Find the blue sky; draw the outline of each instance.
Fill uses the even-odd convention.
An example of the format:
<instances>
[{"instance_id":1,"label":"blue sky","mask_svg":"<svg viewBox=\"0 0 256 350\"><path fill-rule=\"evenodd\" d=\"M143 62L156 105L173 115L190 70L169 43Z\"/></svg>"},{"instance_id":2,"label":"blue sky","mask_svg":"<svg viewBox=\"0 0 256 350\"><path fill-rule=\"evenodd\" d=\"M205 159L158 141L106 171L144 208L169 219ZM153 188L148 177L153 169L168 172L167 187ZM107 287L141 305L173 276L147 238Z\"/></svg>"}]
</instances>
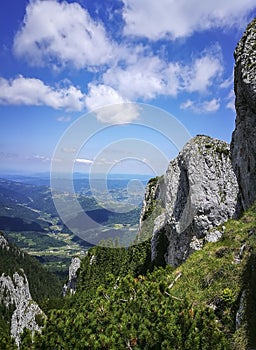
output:
<instances>
[{"instance_id":1,"label":"blue sky","mask_svg":"<svg viewBox=\"0 0 256 350\"><path fill-rule=\"evenodd\" d=\"M175 117L188 131L190 135L205 134L230 142L235 118L233 84L233 52L247 25L256 13L255 0L217 0L213 1L189 0L111 0L43 1L5 0L0 2L0 143L1 173L49 171L56 146L70 128L78 127L77 121L89 113L88 122L93 118L100 132L95 135L86 143L72 147L71 140L63 153L73 153L74 170L88 172L91 166L106 163L111 171L137 173L162 171L162 167L151 166L149 158L159 156L146 145L159 149L169 161L178 151L164 133L170 134L165 127L163 113L157 107ZM152 105L152 113L157 122L141 116L142 107L140 103ZM118 112L106 106L119 104ZM155 131L157 123L161 126L162 134ZM137 157L134 152L135 147L140 150ZM125 147L121 140L128 139ZM83 127L87 128L86 121Z\"/></svg>"}]
</instances>

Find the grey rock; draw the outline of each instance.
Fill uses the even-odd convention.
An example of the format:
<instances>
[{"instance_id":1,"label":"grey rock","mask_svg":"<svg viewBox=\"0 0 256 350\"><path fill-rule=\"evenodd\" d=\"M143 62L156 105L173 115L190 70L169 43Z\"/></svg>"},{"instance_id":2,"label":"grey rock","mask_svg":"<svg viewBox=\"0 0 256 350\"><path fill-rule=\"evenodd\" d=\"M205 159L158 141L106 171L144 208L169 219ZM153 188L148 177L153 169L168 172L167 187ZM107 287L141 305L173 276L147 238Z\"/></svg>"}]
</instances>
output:
<instances>
[{"instance_id":1,"label":"grey rock","mask_svg":"<svg viewBox=\"0 0 256 350\"><path fill-rule=\"evenodd\" d=\"M38 324L36 318L41 317L42 321L46 316L35 301L33 301L30 293L28 281L26 276L23 271L13 273L12 278L3 274L0 278L0 303L3 303L8 309L12 304L15 308L11 320L11 335L14 339L17 346L20 347L21 335L25 329L29 329L32 333L32 334L36 331L40 332L42 327Z\"/></svg>"},{"instance_id":2,"label":"grey rock","mask_svg":"<svg viewBox=\"0 0 256 350\"><path fill-rule=\"evenodd\" d=\"M81 263L81 261L78 257L74 257L73 259L72 257L71 263L69 267L69 276L67 284L64 284L63 289L63 295L64 297L67 293L68 292L71 294L75 294L76 290L77 280L78 277L77 272L80 267Z\"/></svg>"},{"instance_id":3,"label":"grey rock","mask_svg":"<svg viewBox=\"0 0 256 350\"><path fill-rule=\"evenodd\" d=\"M256 20L254 19L247 28L242 38L238 44L235 51L235 61L234 84L236 99L235 103L237 116L236 117L236 126L232 136L231 148L232 162L238 180L240 192L240 204L243 210L249 208L256 200Z\"/></svg>"},{"instance_id":4,"label":"grey rock","mask_svg":"<svg viewBox=\"0 0 256 350\"><path fill-rule=\"evenodd\" d=\"M190 243L190 248L195 251L200 250L203 248L203 239L199 239L195 236L193 236Z\"/></svg>"},{"instance_id":5,"label":"grey rock","mask_svg":"<svg viewBox=\"0 0 256 350\"><path fill-rule=\"evenodd\" d=\"M246 299L246 293L247 292L243 291L240 298L238 312L237 310L236 317L236 330L238 330L245 321L246 317L245 307Z\"/></svg>"},{"instance_id":6,"label":"grey rock","mask_svg":"<svg viewBox=\"0 0 256 350\"><path fill-rule=\"evenodd\" d=\"M9 250L9 246L7 241L4 236L0 234L0 248Z\"/></svg>"},{"instance_id":7,"label":"grey rock","mask_svg":"<svg viewBox=\"0 0 256 350\"><path fill-rule=\"evenodd\" d=\"M176 159L171 161L164 177L159 179L153 189L153 194L150 196L148 185L145 197L145 201L142 213L146 213L149 205L147 198L159 202L162 208L162 213L154 221L154 228L152 233L151 248L151 256L153 261L162 261L173 266L177 266L183 262L193 251L202 248L202 239L216 241L220 236L217 232L213 233L213 228L222 224L230 218L235 217L238 192L238 184L232 166L230 158L229 145L225 142L205 136L197 136L187 143ZM145 223L146 219L141 221L141 231Z\"/></svg>"},{"instance_id":8,"label":"grey rock","mask_svg":"<svg viewBox=\"0 0 256 350\"><path fill-rule=\"evenodd\" d=\"M213 242L213 243L218 241L222 236L223 233L218 230L214 230L216 231L209 232L206 234L205 239L206 242Z\"/></svg>"}]
</instances>

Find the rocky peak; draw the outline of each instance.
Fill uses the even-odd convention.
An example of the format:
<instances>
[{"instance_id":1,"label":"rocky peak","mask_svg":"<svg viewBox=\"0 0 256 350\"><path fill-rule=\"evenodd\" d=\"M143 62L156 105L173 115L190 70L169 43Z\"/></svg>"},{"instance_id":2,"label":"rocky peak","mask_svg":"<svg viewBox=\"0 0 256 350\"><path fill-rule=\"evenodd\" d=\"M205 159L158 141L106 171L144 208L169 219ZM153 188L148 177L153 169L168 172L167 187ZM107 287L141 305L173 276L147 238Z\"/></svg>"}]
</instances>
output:
<instances>
[{"instance_id":1,"label":"rocky peak","mask_svg":"<svg viewBox=\"0 0 256 350\"><path fill-rule=\"evenodd\" d=\"M78 257L74 257L73 259L72 257L71 263L69 267L69 278L67 284L64 284L63 289L63 296L65 296L69 290L70 294L75 294L77 281L77 276L78 278L77 272L80 267L81 263L81 261Z\"/></svg>"},{"instance_id":2,"label":"rocky peak","mask_svg":"<svg viewBox=\"0 0 256 350\"><path fill-rule=\"evenodd\" d=\"M194 138L186 144L175 160L171 161L164 177L158 179L154 186L149 182L145 195L152 200L145 201L142 211L143 215L141 226L141 230L152 213L152 207L156 207L158 215L154 220L151 255L154 262L161 264L167 263L176 266L183 262L191 252L202 247L204 241L215 241L221 237L221 231L214 232L214 228L235 215L238 191L237 181L231 164L229 146L226 142L201 135ZM152 206L152 201L158 205Z\"/></svg>"},{"instance_id":3,"label":"rocky peak","mask_svg":"<svg viewBox=\"0 0 256 350\"><path fill-rule=\"evenodd\" d=\"M232 161L239 185L240 191L240 202L243 209L247 209L253 204L256 199L256 18L248 26L242 38L236 48L234 56L235 58L234 85L236 97L236 127L232 136L231 149Z\"/></svg>"}]
</instances>

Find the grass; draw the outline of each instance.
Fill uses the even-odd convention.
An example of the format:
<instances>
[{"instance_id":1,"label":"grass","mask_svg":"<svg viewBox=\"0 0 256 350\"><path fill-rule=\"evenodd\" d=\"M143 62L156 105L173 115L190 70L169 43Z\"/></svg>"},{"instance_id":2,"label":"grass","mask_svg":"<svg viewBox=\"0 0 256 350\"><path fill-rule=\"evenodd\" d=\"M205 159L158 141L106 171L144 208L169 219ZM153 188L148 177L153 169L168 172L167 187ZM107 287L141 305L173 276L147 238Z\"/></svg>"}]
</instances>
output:
<instances>
[{"instance_id":1,"label":"grass","mask_svg":"<svg viewBox=\"0 0 256 350\"><path fill-rule=\"evenodd\" d=\"M256 274L255 270L256 262L256 204L238 220L230 220L225 224L226 230L219 242L206 244L202 250L196 252L189 257L186 262L179 267L173 272L174 276L181 272L181 277L175 284L172 289L172 295L177 298L187 298L190 302L206 308L209 307L214 309L219 318L225 332L232 334L233 338L233 345L234 349L242 350L247 348L256 344L256 337L255 333L256 325L256 298L255 294L256 286ZM240 328L236 330L236 315L240 305L241 295L245 293L245 300L243 305L245 316Z\"/></svg>"}]
</instances>

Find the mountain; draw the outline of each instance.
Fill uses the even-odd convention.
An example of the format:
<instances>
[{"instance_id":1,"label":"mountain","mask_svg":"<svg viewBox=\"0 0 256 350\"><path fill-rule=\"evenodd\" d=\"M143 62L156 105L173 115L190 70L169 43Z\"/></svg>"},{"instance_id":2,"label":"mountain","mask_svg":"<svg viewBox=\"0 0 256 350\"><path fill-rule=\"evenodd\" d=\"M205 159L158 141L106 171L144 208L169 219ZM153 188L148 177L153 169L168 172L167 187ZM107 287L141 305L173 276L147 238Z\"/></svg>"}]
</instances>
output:
<instances>
[{"instance_id":1,"label":"mountain","mask_svg":"<svg viewBox=\"0 0 256 350\"><path fill-rule=\"evenodd\" d=\"M248 27L236 50L235 86L237 115L236 126L232 139L231 152L227 143L200 134L187 143L176 159L171 161L165 175L150 180L147 186L140 221L140 230L133 245L126 249L106 240L105 246L96 246L90 249L82 261L74 260L75 273L70 273L69 283L74 282L76 288L70 287L75 293L67 293L62 305L55 305L55 309L46 312L45 327L39 332L35 333L33 342L29 333L22 338L27 349L67 349L155 350L159 349L196 350L256 350L256 268L256 204L255 152L255 104L254 71L256 52L256 19Z\"/></svg>"}]
</instances>

